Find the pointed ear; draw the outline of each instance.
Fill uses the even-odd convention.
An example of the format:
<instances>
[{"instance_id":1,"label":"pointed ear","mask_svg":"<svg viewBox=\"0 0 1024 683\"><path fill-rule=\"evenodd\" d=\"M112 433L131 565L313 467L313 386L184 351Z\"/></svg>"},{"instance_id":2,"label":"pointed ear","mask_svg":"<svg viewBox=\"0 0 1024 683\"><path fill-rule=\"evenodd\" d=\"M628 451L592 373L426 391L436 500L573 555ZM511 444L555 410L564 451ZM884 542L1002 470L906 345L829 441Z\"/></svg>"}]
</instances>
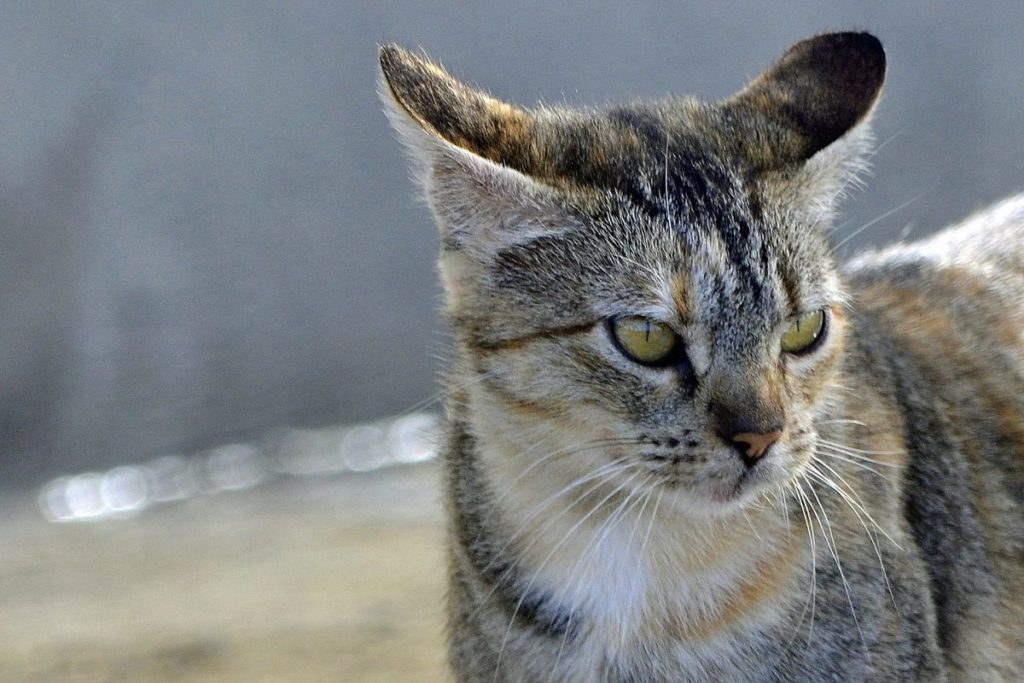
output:
<instances>
[{"instance_id":1,"label":"pointed ear","mask_svg":"<svg viewBox=\"0 0 1024 683\"><path fill-rule=\"evenodd\" d=\"M796 43L771 67L722 105L727 120L736 123L736 133L742 136L743 153L760 169L772 169L805 161L835 142L869 118L881 92L886 70L885 54L880 41L871 34L848 32L821 35Z\"/></svg>"},{"instance_id":2,"label":"pointed ear","mask_svg":"<svg viewBox=\"0 0 1024 683\"><path fill-rule=\"evenodd\" d=\"M872 140L868 123L883 87L886 65L885 54L878 39L867 33L837 33L817 36L795 44L771 67L734 96L719 105L727 136L736 145L738 153L752 165L763 193L772 194L805 214L813 222L827 225L846 189L865 167L865 158Z\"/></svg>"},{"instance_id":3,"label":"pointed ear","mask_svg":"<svg viewBox=\"0 0 1024 683\"><path fill-rule=\"evenodd\" d=\"M537 144L531 144L535 123L531 114L462 84L437 65L392 44L380 47L380 94L394 128L412 156L414 172L440 225L445 249L474 249L491 252L503 245L527 240L557 225L556 216L561 213L551 189L529 176L538 163Z\"/></svg>"}]
</instances>

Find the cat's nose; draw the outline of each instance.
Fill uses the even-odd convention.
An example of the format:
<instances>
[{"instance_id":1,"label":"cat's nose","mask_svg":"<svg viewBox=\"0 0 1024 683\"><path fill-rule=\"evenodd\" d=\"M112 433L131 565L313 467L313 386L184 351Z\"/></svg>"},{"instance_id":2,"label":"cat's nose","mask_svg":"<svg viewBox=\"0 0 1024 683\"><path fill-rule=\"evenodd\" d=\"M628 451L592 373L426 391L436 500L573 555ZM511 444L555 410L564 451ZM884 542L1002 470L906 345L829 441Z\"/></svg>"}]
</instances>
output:
<instances>
[{"instance_id":1,"label":"cat's nose","mask_svg":"<svg viewBox=\"0 0 1024 683\"><path fill-rule=\"evenodd\" d=\"M751 467L768 452L769 448L781 438L784 428L784 419L781 411L766 405L748 405L745 409L739 410L723 404L719 404L713 407L717 423L717 431L721 438L736 450L747 467Z\"/></svg>"},{"instance_id":2,"label":"cat's nose","mask_svg":"<svg viewBox=\"0 0 1024 683\"><path fill-rule=\"evenodd\" d=\"M776 429L766 433L748 432L743 432L732 435L732 443L738 447L745 463L750 466L764 455L768 448L782 436L782 430Z\"/></svg>"}]
</instances>

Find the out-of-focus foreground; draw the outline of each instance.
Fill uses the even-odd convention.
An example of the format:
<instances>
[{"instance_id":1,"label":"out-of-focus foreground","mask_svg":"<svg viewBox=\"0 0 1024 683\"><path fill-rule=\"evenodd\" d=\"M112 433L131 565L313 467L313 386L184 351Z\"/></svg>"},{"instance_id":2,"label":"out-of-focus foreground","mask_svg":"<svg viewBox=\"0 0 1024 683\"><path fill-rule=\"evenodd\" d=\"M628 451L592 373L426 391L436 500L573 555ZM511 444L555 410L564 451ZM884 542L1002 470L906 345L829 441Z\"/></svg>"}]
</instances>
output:
<instances>
[{"instance_id":1,"label":"out-of-focus foreground","mask_svg":"<svg viewBox=\"0 0 1024 683\"><path fill-rule=\"evenodd\" d=\"M227 683L443 681L442 610L444 564L437 497L436 465L427 463L317 480L285 479L253 489L199 497L153 509L140 516L101 524L51 524L43 520L32 497L7 497L0 502L0 606L0 680L22 683L208 682Z\"/></svg>"}]
</instances>

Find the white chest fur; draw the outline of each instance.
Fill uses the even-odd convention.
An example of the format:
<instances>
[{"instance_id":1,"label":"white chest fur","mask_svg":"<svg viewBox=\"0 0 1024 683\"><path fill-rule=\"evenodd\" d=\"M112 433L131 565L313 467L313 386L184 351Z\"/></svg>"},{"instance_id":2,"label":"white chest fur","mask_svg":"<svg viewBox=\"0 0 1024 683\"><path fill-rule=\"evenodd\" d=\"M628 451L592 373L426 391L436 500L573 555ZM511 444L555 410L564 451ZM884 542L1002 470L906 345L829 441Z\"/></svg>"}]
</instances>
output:
<instances>
[{"instance_id":1,"label":"white chest fur","mask_svg":"<svg viewBox=\"0 0 1024 683\"><path fill-rule=\"evenodd\" d=\"M584 681L588 671L598 671L610 651L623 654L656 647L666 651L685 670L704 668L712 661L719 671L736 655L735 639L780 621L795 602L806 597L807 578L801 569L807 561L801 528L791 528L789 518L768 502L721 518L698 517L680 510L669 490L633 486L642 476L628 469L602 464L581 475L576 461L571 467L556 461L515 462L520 449L493 442L487 446L487 467L498 481L511 482L498 489L497 513L504 521L510 547L521 567L521 590L550 596L581 634L568 662Z\"/></svg>"}]
</instances>

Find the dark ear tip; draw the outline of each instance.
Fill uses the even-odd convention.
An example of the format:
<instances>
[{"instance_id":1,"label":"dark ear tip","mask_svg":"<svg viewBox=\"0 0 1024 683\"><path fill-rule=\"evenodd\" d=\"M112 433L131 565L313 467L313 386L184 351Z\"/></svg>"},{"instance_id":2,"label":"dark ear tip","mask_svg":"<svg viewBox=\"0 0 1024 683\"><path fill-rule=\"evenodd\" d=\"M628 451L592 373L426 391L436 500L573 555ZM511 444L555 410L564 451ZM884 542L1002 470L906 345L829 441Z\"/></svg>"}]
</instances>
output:
<instances>
[{"instance_id":1,"label":"dark ear tip","mask_svg":"<svg viewBox=\"0 0 1024 683\"><path fill-rule=\"evenodd\" d=\"M835 34L841 44L841 48L860 57L867 68L872 69L880 76L884 76L886 68L886 56L884 48L880 40L872 34L867 32L847 32Z\"/></svg>"},{"instance_id":2,"label":"dark ear tip","mask_svg":"<svg viewBox=\"0 0 1024 683\"><path fill-rule=\"evenodd\" d=\"M386 43L378 45L378 56L380 67L384 74L389 80L395 72L403 63L407 63L413 59L412 55L408 51L394 43Z\"/></svg>"},{"instance_id":3,"label":"dark ear tip","mask_svg":"<svg viewBox=\"0 0 1024 683\"><path fill-rule=\"evenodd\" d=\"M868 53L879 55L884 61L884 49L880 40L870 32L846 31L820 34L803 40L795 44L792 48L798 48L802 46L827 46L833 49L859 50Z\"/></svg>"},{"instance_id":4,"label":"dark ear tip","mask_svg":"<svg viewBox=\"0 0 1024 683\"><path fill-rule=\"evenodd\" d=\"M757 115L779 136L773 143L759 146L756 142L748 145L750 155L761 163L773 165L805 160L845 134L870 114L882 90L885 78L886 56L880 40L868 32L839 32L819 35L800 41L788 49L779 60L729 102Z\"/></svg>"},{"instance_id":5,"label":"dark ear tip","mask_svg":"<svg viewBox=\"0 0 1024 683\"><path fill-rule=\"evenodd\" d=\"M819 38L834 41L838 44L845 44L853 49L858 49L878 56L884 61L885 56L883 46L880 40L875 36L868 32L862 32L848 31L821 35Z\"/></svg>"},{"instance_id":6,"label":"dark ear tip","mask_svg":"<svg viewBox=\"0 0 1024 683\"><path fill-rule=\"evenodd\" d=\"M422 80L433 72L444 73L425 56L413 52L394 43L385 43L378 46L378 55L380 67L386 81L393 86Z\"/></svg>"},{"instance_id":7,"label":"dark ear tip","mask_svg":"<svg viewBox=\"0 0 1024 683\"><path fill-rule=\"evenodd\" d=\"M831 64L834 72L852 77L861 82L864 86L880 88L885 77L886 67L886 55L881 41L869 32L840 32L821 35L799 42L788 51L795 56L800 55L811 57L812 61L822 65Z\"/></svg>"}]
</instances>

